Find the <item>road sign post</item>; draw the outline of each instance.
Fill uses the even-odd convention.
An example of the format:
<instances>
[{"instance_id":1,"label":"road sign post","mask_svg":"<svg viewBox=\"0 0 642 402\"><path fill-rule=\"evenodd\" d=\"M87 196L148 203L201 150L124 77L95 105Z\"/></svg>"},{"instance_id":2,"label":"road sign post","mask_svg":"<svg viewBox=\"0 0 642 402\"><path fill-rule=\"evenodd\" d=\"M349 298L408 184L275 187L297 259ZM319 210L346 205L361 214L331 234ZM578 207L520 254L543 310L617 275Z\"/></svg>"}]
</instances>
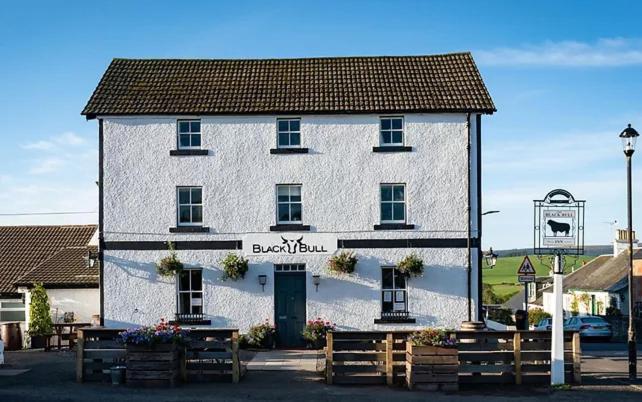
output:
<instances>
[{"instance_id":1,"label":"road sign post","mask_svg":"<svg viewBox=\"0 0 642 402\"><path fill-rule=\"evenodd\" d=\"M527 324L528 322L528 284L535 281L536 276L536 272L533 265L528 256L525 256L517 272L519 282L524 284L524 307Z\"/></svg>"}]
</instances>

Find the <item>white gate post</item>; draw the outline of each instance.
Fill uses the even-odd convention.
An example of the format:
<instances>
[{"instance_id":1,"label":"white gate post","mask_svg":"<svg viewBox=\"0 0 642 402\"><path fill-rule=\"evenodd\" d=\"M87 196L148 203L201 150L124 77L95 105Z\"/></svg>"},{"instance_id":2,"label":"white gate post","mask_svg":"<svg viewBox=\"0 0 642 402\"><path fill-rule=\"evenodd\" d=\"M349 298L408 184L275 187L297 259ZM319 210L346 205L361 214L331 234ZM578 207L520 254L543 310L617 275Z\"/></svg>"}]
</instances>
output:
<instances>
[{"instance_id":1,"label":"white gate post","mask_svg":"<svg viewBox=\"0 0 642 402\"><path fill-rule=\"evenodd\" d=\"M554 306L554 310L552 326L551 359L551 385L555 385L564 384L565 380L564 375L564 340L563 323L564 319L563 312L563 277L562 258L560 253L555 254L555 265L553 271L553 276L554 280L553 284Z\"/></svg>"}]
</instances>

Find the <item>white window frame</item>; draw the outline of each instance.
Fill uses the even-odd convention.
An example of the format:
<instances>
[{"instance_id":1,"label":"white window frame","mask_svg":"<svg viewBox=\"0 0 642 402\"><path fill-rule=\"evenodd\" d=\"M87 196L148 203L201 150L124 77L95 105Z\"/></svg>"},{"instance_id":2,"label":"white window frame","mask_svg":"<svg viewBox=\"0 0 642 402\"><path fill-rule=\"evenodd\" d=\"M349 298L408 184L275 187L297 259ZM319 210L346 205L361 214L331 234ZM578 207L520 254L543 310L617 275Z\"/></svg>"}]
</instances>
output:
<instances>
[{"instance_id":1,"label":"white window frame","mask_svg":"<svg viewBox=\"0 0 642 402\"><path fill-rule=\"evenodd\" d=\"M204 314L204 291L203 268L189 268L183 270L184 273L188 273L189 281L189 290L181 290L181 279L178 275L176 279L177 304L177 314ZM201 290L193 290L192 282L192 278L191 271L201 271ZM196 313L192 312L194 306L192 303L194 293L200 293L201 297L201 313ZM190 299L189 313L184 313L182 308L181 301L181 295L186 293L190 294Z\"/></svg>"},{"instance_id":2,"label":"white window frame","mask_svg":"<svg viewBox=\"0 0 642 402\"><path fill-rule=\"evenodd\" d=\"M177 140L177 149L183 150L196 149L202 149L202 123L200 119L178 119L176 124ZM190 146L182 146L180 139L181 134L190 134ZM180 125L183 121L189 123L190 130L189 133L181 133L180 129ZM191 136L197 134L200 138L200 145L196 146L192 146L191 143L192 139ZM191 132L191 124L198 121L200 129L198 132Z\"/></svg>"},{"instance_id":3,"label":"white window frame","mask_svg":"<svg viewBox=\"0 0 642 402\"><path fill-rule=\"evenodd\" d=\"M381 266L381 296L380 306L382 314L388 313L403 312L409 312L409 305L408 278L406 277L404 281L405 287L403 288L397 288L396 285L394 270L398 270L396 266ZM384 288L383 279L383 275L384 269L393 269L393 288ZM392 292L392 300L393 310L390 312L384 312L383 303L384 305L384 292ZM397 292L403 292L404 298L404 309L400 310L395 308ZM400 273L399 275L404 275Z\"/></svg>"},{"instance_id":4,"label":"white window frame","mask_svg":"<svg viewBox=\"0 0 642 402\"><path fill-rule=\"evenodd\" d=\"M278 184L276 187L276 214L277 224L302 224L303 210L303 193L301 184ZM282 204L286 204L290 205L289 210L289 217L292 217L291 209L291 205L297 203L301 205L301 220L295 221L291 220L285 221L280 220L279 207ZM279 201L279 187L288 187L288 198L292 197L290 189L293 187L298 187L299 189L301 201L297 202L292 202L291 200L285 201Z\"/></svg>"},{"instance_id":5,"label":"white window frame","mask_svg":"<svg viewBox=\"0 0 642 402\"><path fill-rule=\"evenodd\" d=\"M0 312L23 312L24 314L25 319L19 322L23 322L26 321L27 314L25 302L21 299L0 299ZM4 307L4 303L18 303L23 305L23 307ZM14 320L4 321L0 320L0 322L5 322L16 321Z\"/></svg>"},{"instance_id":6,"label":"white window frame","mask_svg":"<svg viewBox=\"0 0 642 402\"><path fill-rule=\"evenodd\" d=\"M291 117L292 118L284 117L282 118L277 118L276 123L276 128L277 136L276 141L278 149L298 148L302 148L301 142L302 144L301 127L301 118ZM291 143L291 133L299 133L299 145L280 145L280 134L282 133L279 129L279 122L288 120L288 130L283 132L288 134L288 142ZM289 129L290 121L295 121L295 120L299 122L299 131L292 131Z\"/></svg>"},{"instance_id":7,"label":"white window frame","mask_svg":"<svg viewBox=\"0 0 642 402\"><path fill-rule=\"evenodd\" d=\"M404 146L405 142L405 120L403 116L381 116L379 119L379 138L380 146L384 147L388 146L392 147L393 146ZM383 129L383 120L388 120L391 119L401 119L401 142L393 142L393 137L392 135L393 131L400 131L397 129L393 130L391 122L391 128L386 130ZM391 135L391 142L389 143L384 142L383 131L390 131Z\"/></svg>"},{"instance_id":8,"label":"white window frame","mask_svg":"<svg viewBox=\"0 0 642 402\"><path fill-rule=\"evenodd\" d=\"M379 187L379 203L380 221L382 224L389 223L407 223L407 198L406 187L407 187L405 183L381 183ZM404 207L404 219L400 220L384 220L383 217L383 210L382 212L384 202L385 203L393 205L392 212L394 219L394 204L403 203ZM390 201L384 201L382 198L382 191L384 186L392 186L392 195L393 199ZM394 200L394 186L402 186L403 190L404 198L402 202Z\"/></svg>"},{"instance_id":9,"label":"white window frame","mask_svg":"<svg viewBox=\"0 0 642 402\"><path fill-rule=\"evenodd\" d=\"M294 273L299 272L305 272L306 270L306 264L302 263L280 263L278 264L274 264L274 271L277 272L282 272L286 273L290 272Z\"/></svg>"},{"instance_id":10,"label":"white window frame","mask_svg":"<svg viewBox=\"0 0 642 402\"><path fill-rule=\"evenodd\" d=\"M203 186L176 186L176 212L177 226L202 226L204 219L204 210L203 203L204 199ZM190 222L181 222L180 217L180 210L181 206L190 206ZM192 212L191 207L200 205L201 209L201 222L192 222ZM190 203L186 204L181 204L180 199L180 189L190 189ZM201 189L201 203L199 204L191 202L191 189Z\"/></svg>"}]
</instances>

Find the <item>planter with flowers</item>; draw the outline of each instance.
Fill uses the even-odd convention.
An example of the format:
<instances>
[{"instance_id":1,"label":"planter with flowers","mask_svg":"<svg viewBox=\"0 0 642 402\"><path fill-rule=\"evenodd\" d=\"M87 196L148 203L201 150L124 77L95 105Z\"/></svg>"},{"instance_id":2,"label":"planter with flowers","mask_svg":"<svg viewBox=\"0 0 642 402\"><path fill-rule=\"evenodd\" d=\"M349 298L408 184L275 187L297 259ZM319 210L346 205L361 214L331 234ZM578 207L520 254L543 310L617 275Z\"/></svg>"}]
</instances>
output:
<instances>
[{"instance_id":1,"label":"planter with flowers","mask_svg":"<svg viewBox=\"0 0 642 402\"><path fill-rule=\"evenodd\" d=\"M171 325L162 318L156 326L144 326L127 330L119 333L117 340L126 346L126 382L133 386L175 386L179 378L181 361L184 357L184 349L189 340L189 330L183 329L177 325Z\"/></svg>"},{"instance_id":2,"label":"planter with flowers","mask_svg":"<svg viewBox=\"0 0 642 402\"><path fill-rule=\"evenodd\" d=\"M337 255L332 256L328 261L328 270L333 273L348 274L352 274L355 270L356 265L358 260L353 251L351 252L343 251Z\"/></svg>"},{"instance_id":3,"label":"planter with flowers","mask_svg":"<svg viewBox=\"0 0 642 402\"><path fill-rule=\"evenodd\" d=\"M308 348L313 349L322 349L326 344L326 335L328 331L334 331L336 327L335 323L318 318L317 319L308 321L302 333L303 338L306 340Z\"/></svg>"},{"instance_id":4,"label":"planter with flowers","mask_svg":"<svg viewBox=\"0 0 642 402\"><path fill-rule=\"evenodd\" d=\"M259 324L250 327L247 335L247 339L248 345L254 348L265 349L274 349L276 342L276 327L267 320Z\"/></svg>"},{"instance_id":5,"label":"planter with flowers","mask_svg":"<svg viewBox=\"0 0 642 402\"><path fill-rule=\"evenodd\" d=\"M409 337L406 344L406 381L409 389L420 388L428 390L458 391L458 354L455 338L445 330L428 328L423 330L412 333Z\"/></svg>"},{"instance_id":6,"label":"planter with flowers","mask_svg":"<svg viewBox=\"0 0 642 402\"><path fill-rule=\"evenodd\" d=\"M424 269L424 264L423 260L419 258L416 254L413 253L403 258L399 263L398 261L397 267L398 271L399 271L408 277L417 277L423 275Z\"/></svg>"}]
</instances>

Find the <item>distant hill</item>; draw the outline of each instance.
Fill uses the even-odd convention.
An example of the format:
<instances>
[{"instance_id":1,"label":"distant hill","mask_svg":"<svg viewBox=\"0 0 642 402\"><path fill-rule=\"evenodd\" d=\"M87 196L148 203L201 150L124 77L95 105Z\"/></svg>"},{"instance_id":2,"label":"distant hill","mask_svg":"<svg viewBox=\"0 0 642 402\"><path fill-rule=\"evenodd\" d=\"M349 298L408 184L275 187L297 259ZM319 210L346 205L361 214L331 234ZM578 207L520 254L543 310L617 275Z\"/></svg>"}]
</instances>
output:
<instances>
[{"instance_id":1,"label":"distant hill","mask_svg":"<svg viewBox=\"0 0 642 402\"><path fill-rule=\"evenodd\" d=\"M593 245L591 246L585 246L585 251L584 255L589 256L596 256L613 253L613 245ZM533 253L533 248L523 248L521 249L493 250L497 254L501 257L505 257L520 256L529 255Z\"/></svg>"}]
</instances>

